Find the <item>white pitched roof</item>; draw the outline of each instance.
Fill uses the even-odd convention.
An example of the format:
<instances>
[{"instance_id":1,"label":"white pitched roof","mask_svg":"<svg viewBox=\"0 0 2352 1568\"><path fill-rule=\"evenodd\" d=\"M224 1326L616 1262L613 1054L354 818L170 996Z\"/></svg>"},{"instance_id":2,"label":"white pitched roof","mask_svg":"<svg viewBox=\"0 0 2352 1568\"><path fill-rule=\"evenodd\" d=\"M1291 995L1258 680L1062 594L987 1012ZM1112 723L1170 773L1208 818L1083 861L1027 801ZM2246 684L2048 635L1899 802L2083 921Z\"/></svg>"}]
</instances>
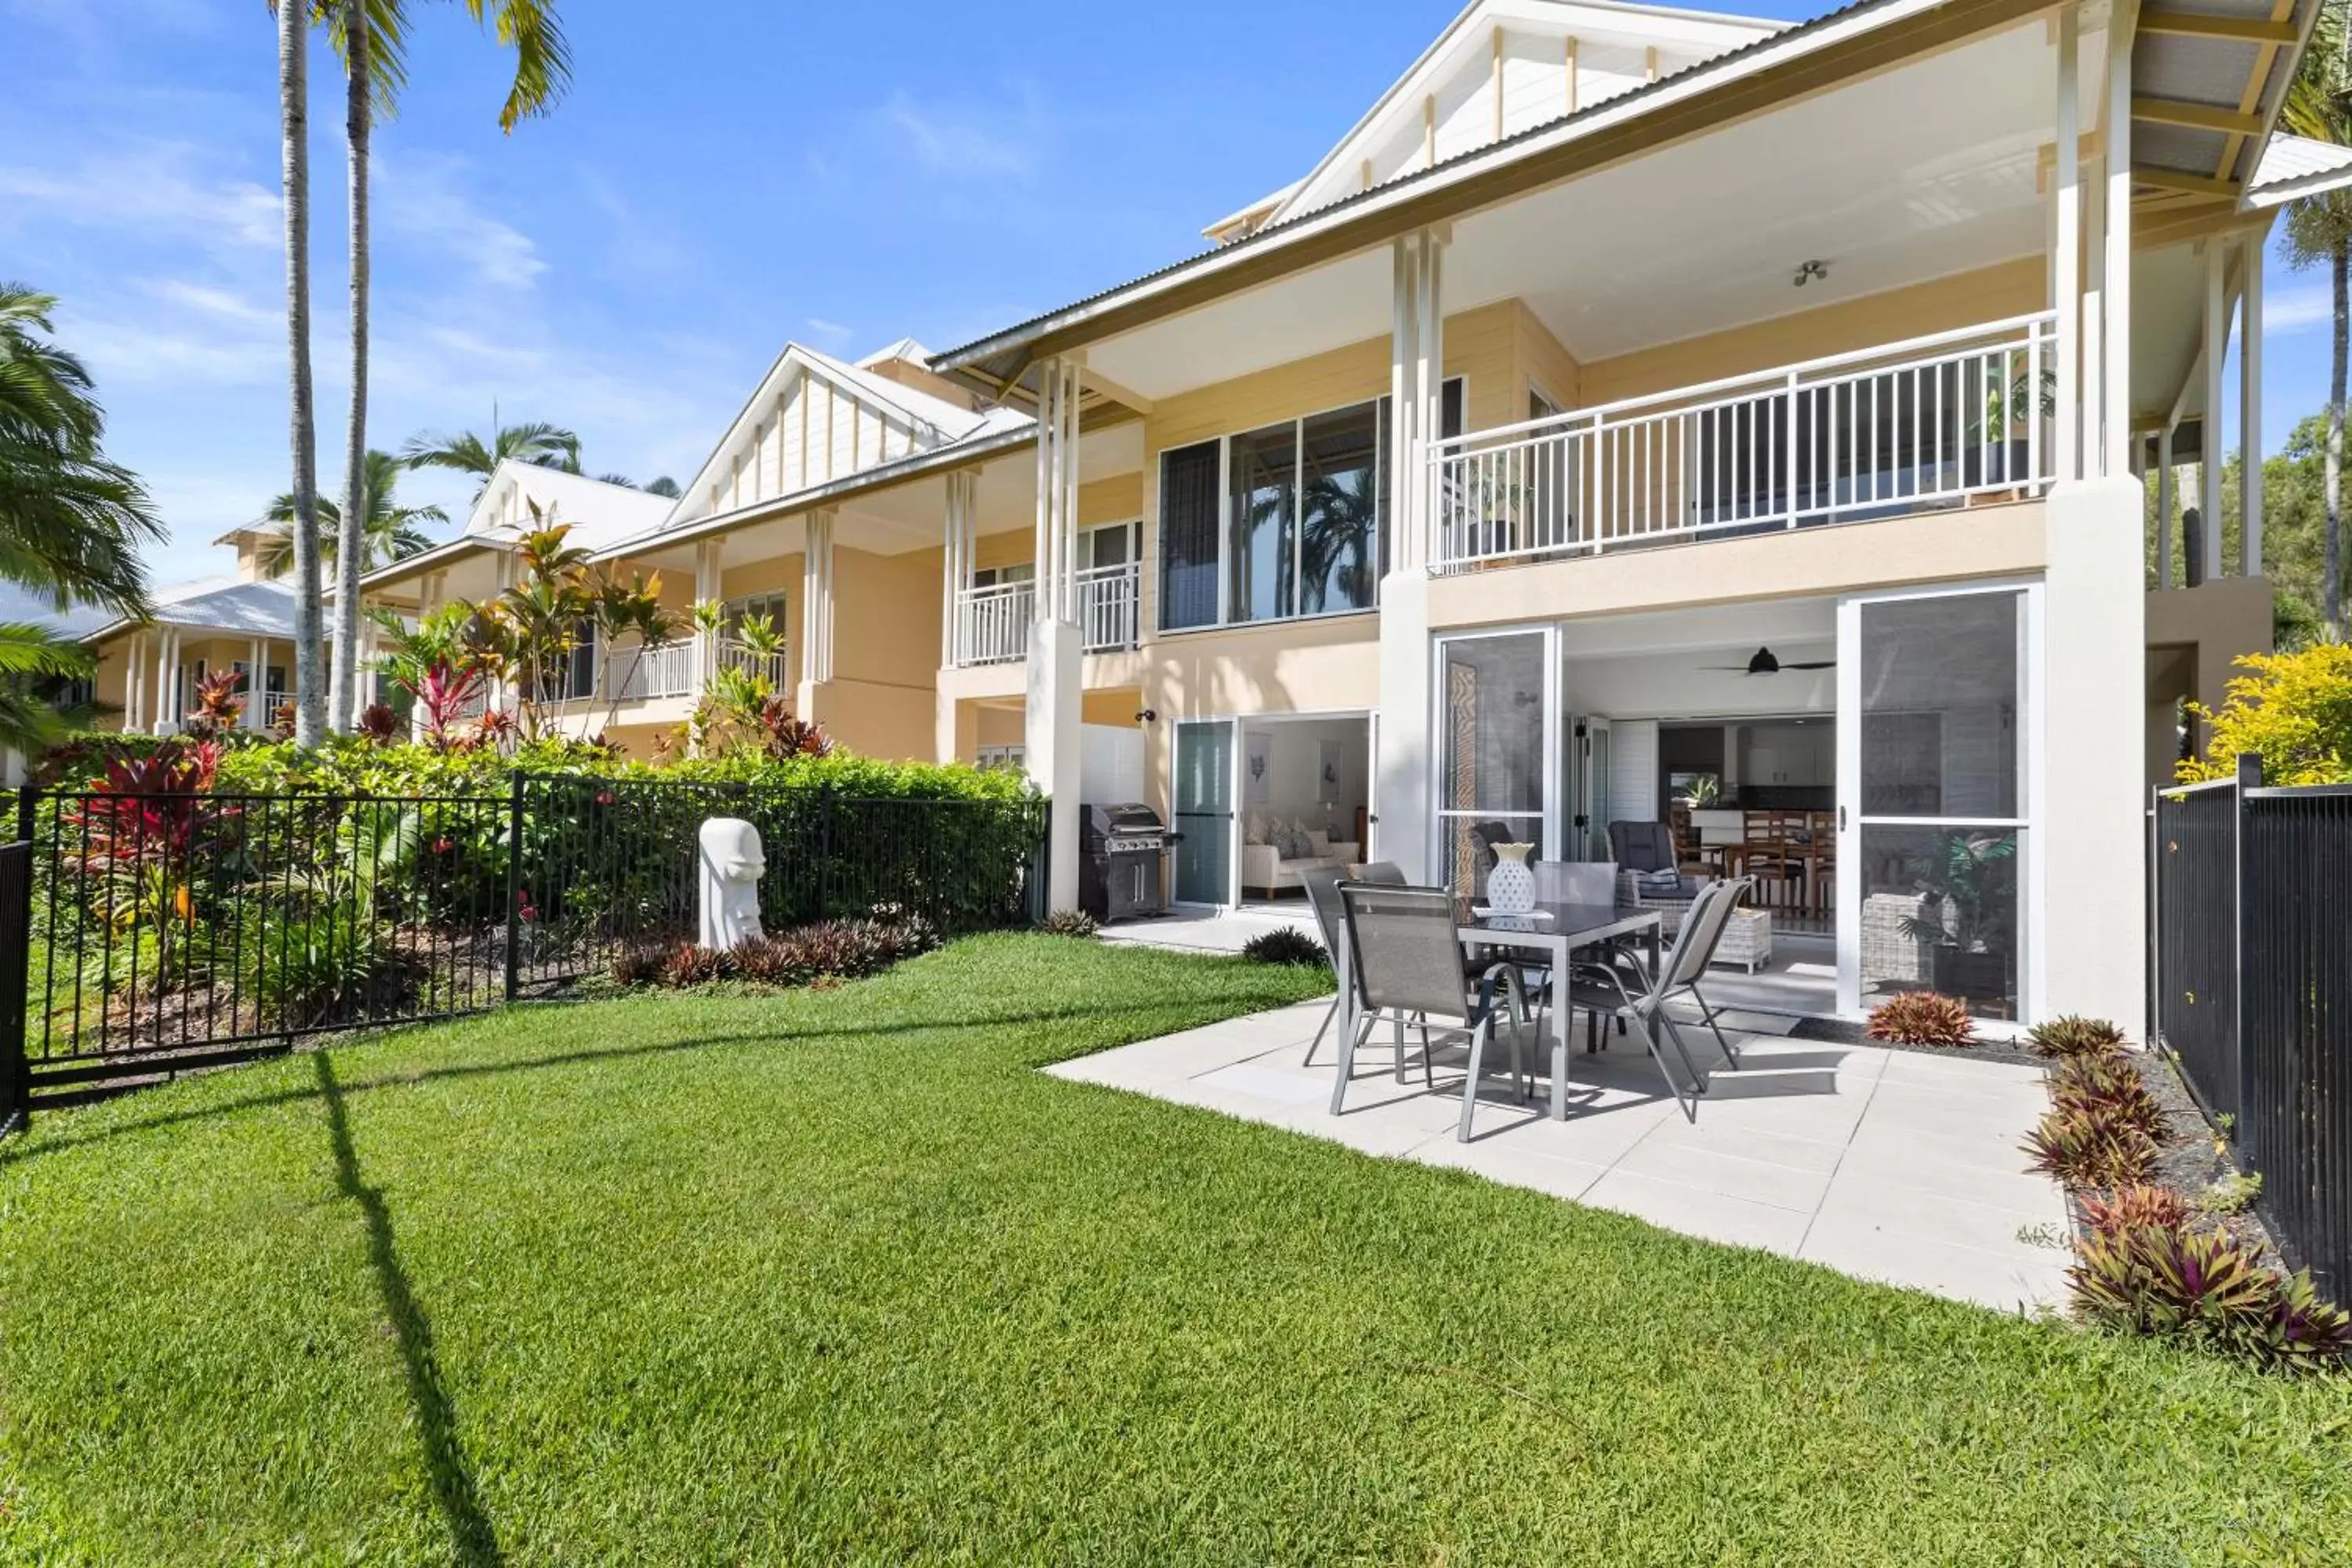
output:
<instances>
[{"instance_id":1,"label":"white pitched roof","mask_svg":"<svg viewBox=\"0 0 2352 1568\"><path fill-rule=\"evenodd\" d=\"M2266 143L2244 197L2247 207L2264 208L2352 184L2352 148L2276 132Z\"/></svg>"},{"instance_id":2,"label":"white pitched roof","mask_svg":"<svg viewBox=\"0 0 2352 1568\"><path fill-rule=\"evenodd\" d=\"M232 577L212 577L172 585L154 591L152 624L237 636L287 638L294 634L295 595L291 584L283 580L246 581ZM81 640L93 643L135 628L131 622L117 618L83 633ZM332 627L334 616L330 605L322 622L322 630Z\"/></svg>"},{"instance_id":3,"label":"white pitched roof","mask_svg":"<svg viewBox=\"0 0 2352 1568\"><path fill-rule=\"evenodd\" d=\"M1616 96L1787 28L1784 22L1609 0L1474 0L1305 178L1213 225L1206 232L1214 239L1232 240L1551 121Z\"/></svg>"},{"instance_id":4,"label":"white pitched roof","mask_svg":"<svg viewBox=\"0 0 2352 1568\"><path fill-rule=\"evenodd\" d=\"M592 550L620 537L659 525L677 503L673 500L604 480L510 459L500 462L475 503L465 528L463 538L506 543L533 525L529 508L536 503L544 518L572 527L568 542Z\"/></svg>"},{"instance_id":5,"label":"white pitched roof","mask_svg":"<svg viewBox=\"0 0 2352 1568\"><path fill-rule=\"evenodd\" d=\"M880 374L873 367L903 358L923 365L928 352L911 339L904 339L855 364L799 342L789 342L751 393L663 525L671 529L750 505L776 502L784 483L794 492L1003 429L1008 417L1025 424L1028 417L998 408L978 412ZM779 409L814 406L799 401L808 387L821 384L856 407L855 426L833 411L827 427L820 427L805 414L784 415L785 429L778 430ZM802 448L803 421L807 420L807 451Z\"/></svg>"}]
</instances>

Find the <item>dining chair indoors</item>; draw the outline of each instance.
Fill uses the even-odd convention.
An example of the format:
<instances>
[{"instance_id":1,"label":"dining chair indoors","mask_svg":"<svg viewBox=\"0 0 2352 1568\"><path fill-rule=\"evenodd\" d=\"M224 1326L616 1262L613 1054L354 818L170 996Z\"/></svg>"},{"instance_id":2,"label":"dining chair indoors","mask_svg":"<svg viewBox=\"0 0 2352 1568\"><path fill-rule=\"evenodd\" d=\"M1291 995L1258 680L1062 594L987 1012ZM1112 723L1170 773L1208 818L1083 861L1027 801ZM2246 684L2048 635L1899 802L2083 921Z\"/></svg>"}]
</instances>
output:
<instances>
[{"instance_id":1,"label":"dining chair indoors","mask_svg":"<svg viewBox=\"0 0 2352 1568\"><path fill-rule=\"evenodd\" d=\"M1469 1053L1457 1138L1469 1141L1487 1044L1499 1027L1508 1037L1515 1089L1523 1102L1529 1093L1525 1052L1526 1006L1516 964L1496 962L1479 976L1475 995L1463 968L1454 898L1444 889L1384 886L1356 882L1339 885L1357 1012L1351 1027L1343 1033L1330 1110L1339 1114L1352 1070L1354 1052L1383 1021L1394 1029L1397 1078L1404 1079L1408 1026L1421 1031L1424 1082L1433 1087L1432 1028L1469 1037Z\"/></svg>"}]
</instances>

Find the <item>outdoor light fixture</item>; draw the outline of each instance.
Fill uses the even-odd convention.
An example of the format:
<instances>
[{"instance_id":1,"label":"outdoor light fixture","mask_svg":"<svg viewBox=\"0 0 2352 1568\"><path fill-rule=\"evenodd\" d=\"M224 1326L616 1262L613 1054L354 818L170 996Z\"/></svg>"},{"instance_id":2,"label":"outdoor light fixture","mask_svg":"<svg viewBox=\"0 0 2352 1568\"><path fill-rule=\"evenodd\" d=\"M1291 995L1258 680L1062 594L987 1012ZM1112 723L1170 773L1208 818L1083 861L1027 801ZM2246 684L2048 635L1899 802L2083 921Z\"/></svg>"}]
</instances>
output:
<instances>
[{"instance_id":1,"label":"outdoor light fixture","mask_svg":"<svg viewBox=\"0 0 2352 1568\"><path fill-rule=\"evenodd\" d=\"M1138 712L1135 716L1137 722L1144 724L1154 723L1158 721L1159 716L1155 709L1147 709Z\"/></svg>"},{"instance_id":2,"label":"outdoor light fixture","mask_svg":"<svg viewBox=\"0 0 2352 1568\"><path fill-rule=\"evenodd\" d=\"M1828 263L1822 259L1808 259L1799 264L1792 280L1793 287L1801 289L1810 281L1817 279L1825 280L1828 275Z\"/></svg>"}]
</instances>

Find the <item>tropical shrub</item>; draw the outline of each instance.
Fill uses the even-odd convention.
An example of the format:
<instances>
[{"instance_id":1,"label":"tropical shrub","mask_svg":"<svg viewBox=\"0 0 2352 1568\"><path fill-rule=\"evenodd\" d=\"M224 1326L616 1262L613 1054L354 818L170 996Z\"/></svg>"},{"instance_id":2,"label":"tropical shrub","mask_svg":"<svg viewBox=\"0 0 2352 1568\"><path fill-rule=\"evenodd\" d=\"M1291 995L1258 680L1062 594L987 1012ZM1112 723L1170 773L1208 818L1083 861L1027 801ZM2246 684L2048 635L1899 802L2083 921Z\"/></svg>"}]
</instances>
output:
<instances>
[{"instance_id":1,"label":"tropical shrub","mask_svg":"<svg viewBox=\"0 0 2352 1568\"><path fill-rule=\"evenodd\" d=\"M1963 1047L1976 1043L1973 1022L1963 1001L1931 992L1913 991L1899 994L1873 1010L1867 1019L1865 1032L1868 1038L1906 1045Z\"/></svg>"},{"instance_id":2,"label":"tropical shrub","mask_svg":"<svg viewBox=\"0 0 2352 1568\"><path fill-rule=\"evenodd\" d=\"M2110 1194L2084 1193L2079 1199L2084 1223L2095 1234L2109 1235L2148 1225L2175 1228L2187 1226L2194 1214L2194 1206L2176 1190L2155 1184L2136 1183L2117 1187Z\"/></svg>"},{"instance_id":3,"label":"tropical shrub","mask_svg":"<svg viewBox=\"0 0 2352 1568\"><path fill-rule=\"evenodd\" d=\"M1098 935L1100 923L1090 914L1078 909L1064 909L1052 911L1040 921L1037 928L1042 933L1090 941Z\"/></svg>"},{"instance_id":4,"label":"tropical shrub","mask_svg":"<svg viewBox=\"0 0 2352 1568\"><path fill-rule=\"evenodd\" d=\"M2050 1089L2053 1105L2060 1110L2081 1111L2114 1124L2133 1126L2159 1143L2169 1132L2163 1108L2147 1088L2137 1066L2127 1058L2063 1058L2053 1073Z\"/></svg>"},{"instance_id":5,"label":"tropical shrub","mask_svg":"<svg viewBox=\"0 0 2352 1568\"><path fill-rule=\"evenodd\" d=\"M2217 712L2191 703L2191 710L2210 726L2206 753L2179 763L2179 777L2184 784L2235 776L2239 754L2252 752L2262 758L2263 782L2273 786L2352 783L2352 645L2320 643L2297 652L2247 655L2235 661L2246 672L2230 680L2224 704Z\"/></svg>"},{"instance_id":6,"label":"tropical shrub","mask_svg":"<svg viewBox=\"0 0 2352 1568\"><path fill-rule=\"evenodd\" d=\"M2146 1129L2105 1109L2053 1108L2028 1135L2022 1149L2032 1156L2031 1168L2052 1175L2073 1187L2110 1188L2147 1182L2152 1173L2158 1149Z\"/></svg>"},{"instance_id":7,"label":"tropical shrub","mask_svg":"<svg viewBox=\"0 0 2352 1568\"><path fill-rule=\"evenodd\" d=\"M2126 1041L2122 1028L2109 1021L2069 1015L2034 1026L2027 1034L2028 1047L2040 1055L2055 1058L2094 1057L2118 1054Z\"/></svg>"},{"instance_id":8,"label":"tropical shrub","mask_svg":"<svg viewBox=\"0 0 2352 1568\"><path fill-rule=\"evenodd\" d=\"M725 952L685 942L671 948L664 960L660 977L663 984L673 988L684 988L720 979L730 969L729 956Z\"/></svg>"},{"instance_id":9,"label":"tropical shrub","mask_svg":"<svg viewBox=\"0 0 2352 1568\"><path fill-rule=\"evenodd\" d=\"M1283 926L1269 930L1251 939L1242 950L1244 957L1260 963L1322 966L1328 963L1328 957L1321 943L1295 927Z\"/></svg>"},{"instance_id":10,"label":"tropical shrub","mask_svg":"<svg viewBox=\"0 0 2352 1568\"><path fill-rule=\"evenodd\" d=\"M335 900L311 908L265 905L252 931L241 934L236 946L244 994L274 1026L289 1029L316 1028L399 1009L415 983L414 968L400 952L384 926L351 901Z\"/></svg>"},{"instance_id":11,"label":"tropical shrub","mask_svg":"<svg viewBox=\"0 0 2352 1568\"><path fill-rule=\"evenodd\" d=\"M2172 1339L2244 1356L2259 1364L2287 1372L2313 1372L2340 1367L2352 1351L2352 1315L2319 1297L2307 1271L2286 1277L2262 1263L2249 1244L2226 1232L2151 1222L2094 1233L2081 1243L2068 1278L2076 1311L2086 1322L2121 1331Z\"/></svg>"},{"instance_id":12,"label":"tropical shrub","mask_svg":"<svg viewBox=\"0 0 2352 1568\"><path fill-rule=\"evenodd\" d=\"M686 942L631 943L621 948L613 958L612 973L624 985L658 984L680 989L731 976L776 986L803 986L823 980L848 980L873 974L938 944L936 934L927 923L903 910L881 909L872 918L810 922L742 943L724 952Z\"/></svg>"}]
</instances>

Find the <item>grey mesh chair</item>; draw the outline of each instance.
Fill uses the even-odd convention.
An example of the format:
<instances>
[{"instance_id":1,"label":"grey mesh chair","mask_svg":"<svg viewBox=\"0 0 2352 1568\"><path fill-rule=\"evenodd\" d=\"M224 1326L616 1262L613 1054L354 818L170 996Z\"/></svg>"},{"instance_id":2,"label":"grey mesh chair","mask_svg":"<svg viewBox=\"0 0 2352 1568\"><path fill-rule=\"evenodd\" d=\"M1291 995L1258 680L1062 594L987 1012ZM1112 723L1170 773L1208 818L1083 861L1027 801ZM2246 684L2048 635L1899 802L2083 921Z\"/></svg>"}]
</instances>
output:
<instances>
[{"instance_id":1,"label":"grey mesh chair","mask_svg":"<svg viewBox=\"0 0 2352 1568\"><path fill-rule=\"evenodd\" d=\"M1421 1030L1424 1081L1434 1087L1430 1028L1469 1034L1469 1057L1457 1137L1469 1141L1486 1046L1499 1024L1509 1037L1515 1089L1522 1102L1528 1097L1524 1034L1526 1009L1517 968L1510 962L1494 963L1481 976L1474 997L1461 962L1454 897L1444 889L1343 882L1340 892L1357 1011L1350 1027L1343 1032L1330 1110L1339 1114L1352 1070L1354 1052L1381 1022L1394 1027L1397 1077L1403 1079L1408 1026Z\"/></svg>"},{"instance_id":2,"label":"grey mesh chair","mask_svg":"<svg viewBox=\"0 0 2352 1568\"><path fill-rule=\"evenodd\" d=\"M1753 885L1745 878L1713 883L1701 889L1654 977L1616 965L1583 962L1573 966L1562 1007L1590 1012L1596 1020L1612 1018L1638 1028L1669 1089L1690 1120L1696 1121L1696 1100L1707 1087L1691 1057L1669 1005L1685 995L1695 1001L1730 1067L1739 1067L1738 1053L1717 1025L1716 1011L1698 991L1698 984L1721 941L1734 910ZM1688 1088L1675 1079L1664 1047L1670 1043L1687 1077Z\"/></svg>"},{"instance_id":3,"label":"grey mesh chair","mask_svg":"<svg viewBox=\"0 0 2352 1568\"><path fill-rule=\"evenodd\" d=\"M1302 872L1300 881L1333 969L1336 983L1341 979L1339 961L1343 918L1338 889L1344 877L1337 867L1316 866ZM1335 990L1334 998L1310 1043L1303 1065L1311 1065L1316 1050L1339 1014L1343 996Z\"/></svg>"}]
</instances>

